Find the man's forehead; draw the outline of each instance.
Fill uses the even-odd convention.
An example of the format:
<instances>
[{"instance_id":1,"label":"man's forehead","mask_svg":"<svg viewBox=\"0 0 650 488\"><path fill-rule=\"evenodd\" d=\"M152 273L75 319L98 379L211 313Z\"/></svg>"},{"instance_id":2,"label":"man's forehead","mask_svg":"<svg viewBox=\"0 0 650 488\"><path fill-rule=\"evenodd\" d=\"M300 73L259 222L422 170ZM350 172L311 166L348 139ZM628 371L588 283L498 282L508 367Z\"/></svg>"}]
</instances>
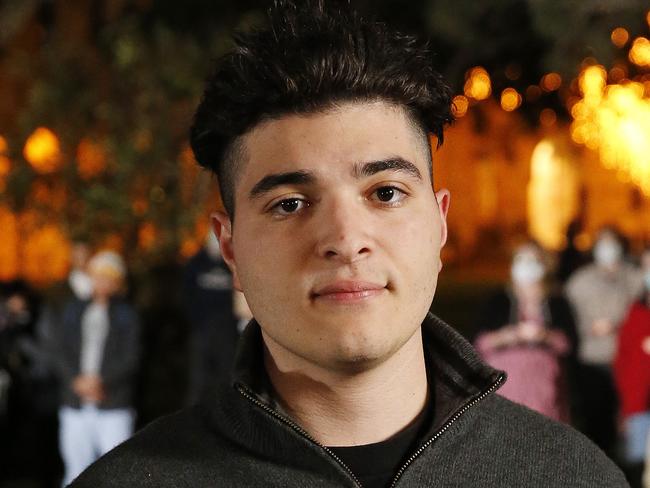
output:
<instances>
[{"instance_id":1,"label":"man's forehead","mask_svg":"<svg viewBox=\"0 0 650 488\"><path fill-rule=\"evenodd\" d=\"M340 168L346 165L353 173L365 162L399 158L409 161L418 166L425 165L420 171L425 171L429 164L429 139L403 108L383 102L350 103L327 110L303 114L290 114L260 123L239 139L239 164L237 169L240 177L244 172L253 177L270 171L281 172L307 170L332 164Z\"/></svg>"}]
</instances>

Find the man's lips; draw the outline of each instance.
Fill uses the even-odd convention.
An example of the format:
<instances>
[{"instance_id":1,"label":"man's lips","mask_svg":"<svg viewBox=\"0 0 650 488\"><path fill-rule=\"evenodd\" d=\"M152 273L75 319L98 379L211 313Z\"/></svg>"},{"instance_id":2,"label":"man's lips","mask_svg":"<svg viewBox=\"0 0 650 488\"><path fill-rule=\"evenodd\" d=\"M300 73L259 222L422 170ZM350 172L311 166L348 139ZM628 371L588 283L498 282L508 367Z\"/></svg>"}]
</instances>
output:
<instances>
[{"instance_id":1,"label":"man's lips","mask_svg":"<svg viewBox=\"0 0 650 488\"><path fill-rule=\"evenodd\" d=\"M387 285L377 283L361 281L338 281L318 288L312 294L312 299L318 299L335 301L340 302L349 302L363 300L383 293Z\"/></svg>"}]
</instances>

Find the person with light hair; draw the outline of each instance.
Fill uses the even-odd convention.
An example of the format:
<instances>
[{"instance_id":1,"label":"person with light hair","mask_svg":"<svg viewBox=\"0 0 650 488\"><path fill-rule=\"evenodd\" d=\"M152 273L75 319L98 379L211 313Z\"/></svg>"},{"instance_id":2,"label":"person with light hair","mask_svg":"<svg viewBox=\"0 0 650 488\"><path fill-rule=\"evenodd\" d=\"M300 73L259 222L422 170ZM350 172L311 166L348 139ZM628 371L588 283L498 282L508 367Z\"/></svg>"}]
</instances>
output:
<instances>
[{"instance_id":1,"label":"person with light hair","mask_svg":"<svg viewBox=\"0 0 650 488\"><path fill-rule=\"evenodd\" d=\"M134 413L132 408L135 378L139 356L139 321L135 310L121 296L127 271L123 258L113 251L102 251L93 256L88 263L88 271L92 281L92 297L87 300L72 298L64 309L62 325L56 336L57 353L54 360L62 391L62 405L59 412L60 427L59 442L65 469L63 484L67 484L97 458L128 438L133 433Z\"/></svg>"}]
</instances>

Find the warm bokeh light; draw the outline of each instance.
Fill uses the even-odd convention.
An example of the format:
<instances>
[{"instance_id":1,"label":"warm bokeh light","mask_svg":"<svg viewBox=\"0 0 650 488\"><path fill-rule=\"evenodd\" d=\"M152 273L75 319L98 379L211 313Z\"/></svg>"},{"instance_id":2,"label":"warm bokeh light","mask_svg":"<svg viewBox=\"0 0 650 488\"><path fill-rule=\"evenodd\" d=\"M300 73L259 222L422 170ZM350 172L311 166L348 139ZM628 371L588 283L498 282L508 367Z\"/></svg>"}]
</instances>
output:
<instances>
[{"instance_id":1,"label":"warm bokeh light","mask_svg":"<svg viewBox=\"0 0 650 488\"><path fill-rule=\"evenodd\" d=\"M551 92L559 89L562 83L562 78L558 73L552 72L543 76L540 82L540 85L544 91Z\"/></svg>"},{"instance_id":2,"label":"warm bokeh light","mask_svg":"<svg viewBox=\"0 0 650 488\"><path fill-rule=\"evenodd\" d=\"M613 83L617 83L623 80L627 77L627 72L624 66L618 65L609 70L608 77L609 81Z\"/></svg>"},{"instance_id":3,"label":"warm bokeh light","mask_svg":"<svg viewBox=\"0 0 650 488\"><path fill-rule=\"evenodd\" d=\"M80 176L85 179L89 179L100 175L105 169L107 165L107 157L104 148L98 143L86 138L81 140L77 148L77 168Z\"/></svg>"},{"instance_id":4,"label":"warm bokeh light","mask_svg":"<svg viewBox=\"0 0 650 488\"><path fill-rule=\"evenodd\" d=\"M37 172L44 174L51 173L60 169L62 161L62 157L59 140L55 134L50 130L41 126L35 130L28 138L24 147L23 154L25 158Z\"/></svg>"},{"instance_id":5,"label":"warm bokeh light","mask_svg":"<svg viewBox=\"0 0 650 488\"><path fill-rule=\"evenodd\" d=\"M488 98L491 93L491 81L489 75L485 69L481 67L474 67L467 73L464 88L464 92L467 97L477 100L483 100Z\"/></svg>"},{"instance_id":6,"label":"warm bokeh light","mask_svg":"<svg viewBox=\"0 0 650 488\"><path fill-rule=\"evenodd\" d=\"M198 253L202 245L194 238L187 238L182 241L180 248L180 254L182 258L188 259Z\"/></svg>"},{"instance_id":7,"label":"warm bokeh light","mask_svg":"<svg viewBox=\"0 0 650 488\"><path fill-rule=\"evenodd\" d=\"M0 281L5 281L15 279L18 274L19 265L18 256L19 243L18 224L15 215L6 207L2 206L0 209L0 229L2 229L2 237L0 240Z\"/></svg>"},{"instance_id":8,"label":"warm bokeh light","mask_svg":"<svg viewBox=\"0 0 650 488\"><path fill-rule=\"evenodd\" d=\"M2 178L6 177L9 173L11 169L11 163L10 159L6 156L2 155L0 155L0 178Z\"/></svg>"},{"instance_id":9,"label":"warm bokeh light","mask_svg":"<svg viewBox=\"0 0 650 488\"><path fill-rule=\"evenodd\" d=\"M0 135L0 154L6 153L8 150L8 144L6 140L3 136Z\"/></svg>"},{"instance_id":10,"label":"warm bokeh light","mask_svg":"<svg viewBox=\"0 0 650 488\"><path fill-rule=\"evenodd\" d=\"M646 15L646 21L648 25L649 29L650 27L650 10L649 10Z\"/></svg>"},{"instance_id":11,"label":"warm bokeh light","mask_svg":"<svg viewBox=\"0 0 650 488\"><path fill-rule=\"evenodd\" d=\"M521 105L522 99L521 95L513 88L510 87L503 90L500 101L502 109L508 112L513 111L517 109Z\"/></svg>"},{"instance_id":12,"label":"warm bokeh light","mask_svg":"<svg viewBox=\"0 0 650 488\"><path fill-rule=\"evenodd\" d=\"M650 99L646 94L644 85L639 82L627 82L622 84L606 85L606 72L602 66L590 66L580 74L580 87L583 98L570 109L574 120L571 127L571 136L576 143L583 144L592 149L598 151L601 161L606 167L617 170L620 176L635 183L646 195L650 196L650 161L647 157L650 153Z\"/></svg>"},{"instance_id":13,"label":"warm bokeh light","mask_svg":"<svg viewBox=\"0 0 650 488\"><path fill-rule=\"evenodd\" d=\"M628 42L629 38L629 34L627 30L621 27L618 27L613 30L611 34L611 40L613 44L619 48L621 48Z\"/></svg>"},{"instance_id":14,"label":"warm bokeh light","mask_svg":"<svg viewBox=\"0 0 650 488\"><path fill-rule=\"evenodd\" d=\"M26 239L21 243L22 257L22 276L28 281L37 285L43 285L64 279L67 274L69 267L70 243L61 229L54 224L45 224L34 229L28 233Z\"/></svg>"},{"instance_id":15,"label":"warm bokeh light","mask_svg":"<svg viewBox=\"0 0 650 488\"><path fill-rule=\"evenodd\" d=\"M557 116L555 111L549 108L546 108L541 111L539 118L541 126L548 127L553 126L557 121Z\"/></svg>"},{"instance_id":16,"label":"warm bokeh light","mask_svg":"<svg viewBox=\"0 0 650 488\"><path fill-rule=\"evenodd\" d=\"M467 113L469 106L469 101L466 97L462 95L458 95L453 98L452 105L452 111L454 116L458 118L463 117Z\"/></svg>"},{"instance_id":17,"label":"warm bokeh light","mask_svg":"<svg viewBox=\"0 0 650 488\"><path fill-rule=\"evenodd\" d=\"M151 250L155 245L158 238L158 232L156 228L153 224L149 222L144 222L140 227L138 233L138 245L141 249L146 250Z\"/></svg>"},{"instance_id":18,"label":"warm bokeh light","mask_svg":"<svg viewBox=\"0 0 650 488\"><path fill-rule=\"evenodd\" d=\"M97 247L97 249L111 250L122 254L124 247L124 238L120 235L116 233L112 233L104 237Z\"/></svg>"},{"instance_id":19,"label":"warm bokeh light","mask_svg":"<svg viewBox=\"0 0 650 488\"><path fill-rule=\"evenodd\" d=\"M644 37L640 37L635 39L630 50L628 56L631 62L639 66L646 67L650 67L650 40Z\"/></svg>"},{"instance_id":20,"label":"warm bokeh light","mask_svg":"<svg viewBox=\"0 0 650 488\"><path fill-rule=\"evenodd\" d=\"M576 168L554 140L546 138L538 143L534 149L531 157L530 178L527 190L527 205L529 228L530 235L536 239L547 248L557 250L561 249L564 243L564 234L567 226L577 213L579 180ZM549 208L554 209L550 213Z\"/></svg>"},{"instance_id":21,"label":"warm bokeh light","mask_svg":"<svg viewBox=\"0 0 650 488\"><path fill-rule=\"evenodd\" d=\"M133 200L131 205L133 211L136 216L143 216L147 212L149 207L149 203L146 198L138 197Z\"/></svg>"}]
</instances>

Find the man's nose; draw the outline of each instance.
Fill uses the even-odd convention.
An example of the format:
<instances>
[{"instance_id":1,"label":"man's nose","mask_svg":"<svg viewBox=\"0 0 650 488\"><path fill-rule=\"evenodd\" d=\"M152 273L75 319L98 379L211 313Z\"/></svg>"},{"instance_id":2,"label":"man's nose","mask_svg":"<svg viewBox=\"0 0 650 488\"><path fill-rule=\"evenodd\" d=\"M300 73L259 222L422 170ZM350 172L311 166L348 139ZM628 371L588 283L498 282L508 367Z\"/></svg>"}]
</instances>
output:
<instances>
[{"instance_id":1,"label":"man's nose","mask_svg":"<svg viewBox=\"0 0 650 488\"><path fill-rule=\"evenodd\" d=\"M371 238L368 232L369 227L368 216L362 202L355 202L338 201L320 209L319 221L317 223L317 251L318 255L328 260L337 261L344 263L352 263L368 257L372 250Z\"/></svg>"}]
</instances>

